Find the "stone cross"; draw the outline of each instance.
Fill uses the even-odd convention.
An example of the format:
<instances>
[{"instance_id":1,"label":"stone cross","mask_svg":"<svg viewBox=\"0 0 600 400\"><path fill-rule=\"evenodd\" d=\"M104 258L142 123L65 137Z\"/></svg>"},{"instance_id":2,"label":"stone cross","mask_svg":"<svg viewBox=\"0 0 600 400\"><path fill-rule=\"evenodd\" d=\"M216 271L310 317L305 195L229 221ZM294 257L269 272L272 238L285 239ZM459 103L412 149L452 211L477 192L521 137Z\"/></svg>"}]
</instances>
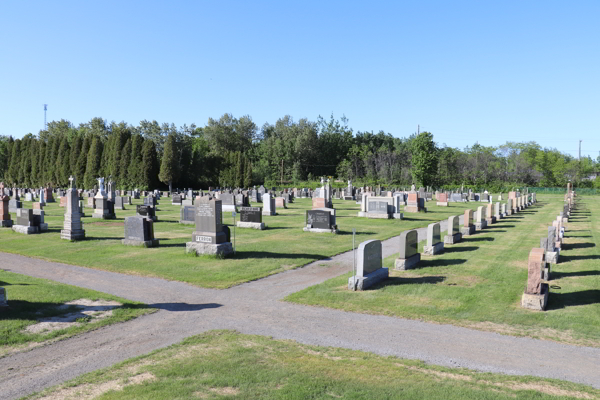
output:
<instances>
[{"instance_id":1,"label":"stone cross","mask_svg":"<svg viewBox=\"0 0 600 400\"><path fill-rule=\"evenodd\" d=\"M99 177L101 178L97 178L98 184L99 185L98 189L100 192L100 193L104 192L104 177Z\"/></svg>"},{"instance_id":2,"label":"stone cross","mask_svg":"<svg viewBox=\"0 0 600 400\"><path fill-rule=\"evenodd\" d=\"M73 176L71 175L69 178L70 184L70 188L75 189L75 180Z\"/></svg>"}]
</instances>

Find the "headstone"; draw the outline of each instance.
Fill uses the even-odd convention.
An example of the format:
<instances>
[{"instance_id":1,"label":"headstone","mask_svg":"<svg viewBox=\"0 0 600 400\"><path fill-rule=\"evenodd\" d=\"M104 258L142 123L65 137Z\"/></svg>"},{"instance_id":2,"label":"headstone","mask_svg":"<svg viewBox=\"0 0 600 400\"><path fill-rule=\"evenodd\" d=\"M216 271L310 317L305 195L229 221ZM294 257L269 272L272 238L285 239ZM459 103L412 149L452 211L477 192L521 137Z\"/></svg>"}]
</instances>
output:
<instances>
[{"instance_id":1,"label":"headstone","mask_svg":"<svg viewBox=\"0 0 600 400\"><path fill-rule=\"evenodd\" d=\"M158 219L156 215L155 214L155 208L151 206L147 205L137 205L136 208L136 215L150 219L154 222L158 221Z\"/></svg>"},{"instance_id":2,"label":"headstone","mask_svg":"<svg viewBox=\"0 0 600 400\"><path fill-rule=\"evenodd\" d=\"M0 227L12 227L13 223L13 221L11 220L9 211L9 207L8 202L9 204L10 197L0 193Z\"/></svg>"},{"instance_id":3,"label":"headstone","mask_svg":"<svg viewBox=\"0 0 600 400\"><path fill-rule=\"evenodd\" d=\"M12 226L12 230L18 233L27 234L32 234L39 233L39 219L36 220L32 209L26 209L21 208L17 209L15 222Z\"/></svg>"},{"instance_id":4,"label":"headstone","mask_svg":"<svg viewBox=\"0 0 600 400\"><path fill-rule=\"evenodd\" d=\"M334 222L335 220L332 216L331 211L326 210L306 210L306 221L304 231L309 232L314 232L321 233L326 232L333 233L337 233L337 227Z\"/></svg>"},{"instance_id":5,"label":"headstone","mask_svg":"<svg viewBox=\"0 0 600 400\"><path fill-rule=\"evenodd\" d=\"M428 245L424 246L423 253L426 255L434 255L438 254L442 252L444 248L444 244L441 240L440 229L440 223L430 223L427 228L427 244Z\"/></svg>"},{"instance_id":6,"label":"headstone","mask_svg":"<svg viewBox=\"0 0 600 400\"><path fill-rule=\"evenodd\" d=\"M395 261L395 270L406 270L414 268L420 260L420 253L417 252L418 240L418 234L416 230L409 230L401 233L400 238L400 251L398 257Z\"/></svg>"},{"instance_id":7,"label":"headstone","mask_svg":"<svg viewBox=\"0 0 600 400\"><path fill-rule=\"evenodd\" d=\"M240 207L240 220L236 223L237 227L244 228L249 228L261 230L265 230L265 226L262 220L262 207Z\"/></svg>"},{"instance_id":8,"label":"headstone","mask_svg":"<svg viewBox=\"0 0 600 400\"><path fill-rule=\"evenodd\" d=\"M181 207L180 212L180 218L179 223L192 225L190 224L195 224L195 220L196 210L194 206L190 205L186 205Z\"/></svg>"},{"instance_id":9,"label":"headstone","mask_svg":"<svg viewBox=\"0 0 600 400\"><path fill-rule=\"evenodd\" d=\"M543 281L543 275L545 267L545 249L539 248L535 248L530 251L528 262L528 275L527 284L522 299L522 307L530 309L542 311L546 309L549 291L548 284Z\"/></svg>"},{"instance_id":10,"label":"headstone","mask_svg":"<svg viewBox=\"0 0 600 400\"><path fill-rule=\"evenodd\" d=\"M196 203L196 214L195 219L196 225L196 229L193 233L191 242L186 243L186 252L194 252L197 254L207 254L224 256L233 253L233 248L229 238L229 231L227 227L222 224L222 205L221 200L204 197Z\"/></svg>"},{"instance_id":11,"label":"headstone","mask_svg":"<svg viewBox=\"0 0 600 400\"><path fill-rule=\"evenodd\" d=\"M117 209L121 210L125 210L125 198L120 196L115 196L114 201L114 208Z\"/></svg>"},{"instance_id":12,"label":"headstone","mask_svg":"<svg viewBox=\"0 0 600 400\"><path fill-rule=\"evenodd\" d=\"M277 197L275 198L275 202L276 208L288 209L287 208L287 207L285 199L282 197Z\"/></svg>"},{"instance_id":13,"label":"headstone","mask_svg":"<svg viewBox=\"0 0 600 400\"><path fill-rule=\"evenodd\" d=\"M360 244L357 250L357 264L356 275L349 278L348 283L348 288L351 290L364 290L389 277L389 272L387 268L382 268L382 245L380 240L369 240Z\"/></svg>"},{"instance_id":14,"label":"headstone","mask_svg":"<svg viewBox=\"0 0 600 400\"><path fill-rule=\"evenodd\" d=\"M463 227L461 231L462 236L468 236L474 233L475 231L475 227L473 224L473 211L472 209L469 209L465 210L464 215Z\"/></svg>"},{"instance_id":15,"label":"headstone","mask_svg":"<svg viewBox=\"0 0 600 400\"><path fill-rule=\"evenodd\" d=\"M438 193L436 197L437 201L436 205L439 206L448 206L448 197L446 193Z\"/></svg>"},{"instance_id":16,"label":"headstone","mask_svg":"<svg viewBox=\"0 0 600 400\"><path fill-rule=\"evenodd\" d=\"M262 195L263 203L263 215L269 216L273 216L276 215L276 211L275 200L269 193L265 193Z\"/></svg>"},{"instance_id":17,"label":"headstone","mask_svg":"<svg viewBox=\"0 0 600 400\"><path fill-rule=\"evenodd\" d=\"M454 244L460 242L462 238L462 235L459 230L459 216L450 216L448 219L447 230L447 234L444 239L444 244Z\"/></svg>"},{"instance_id":18,"label":"headstone","mask_svg":"<svg viewBox=\"0 0 600 400\"><path fill-rule=\"evenodd\" d=\"M172 197L172 205L181 205L182 203L182 196L179 194L174 194Z\"/></svg>"},{"instance_id":19,"label":"headstone","mask_svg":"<svg viewBox=\"0 0 600 400\"><path fill-rule=\"evenodd\" d=\"M490 225L496 223L496 218L493 213L494 211L494 207L493 203L489 203L486 207L486 221L487 225Z\"/></svg>"},{"instance_id":20,"label":"headstone","mask_svg":"<svg viewBox=\"0 0 600 400\"><path fill-rule=\"evenodd\" d=\"M479 206L476 211L475 228L476 231L480 231L486 228L487 227L486 214L486 207L484 206Z\"/></svg>"},{"instance_id":21,"label":"headstone","mask_svg":"<svg viewBox=\"0 0 600 400\"><path fill-rule=\"evenodd\" d=\"M407 204L404 209L405 212L415 213L421 211L425 211L422 209L423 203L424 202L419 200L423 199L424 201L424 198L420 196L420 194L416 192L408 192Z\"/></svg>"},{"instance_id":22,"label":"headstone","mask_svg":"<svg viewBox=\"0 0 600 400\"><path fill-rule=\"evenodd\" d=\"M95 208L91 218L112 219L116 218L114 211L114 204L112 201L108 201L106 193L104 190L104 178L98 178L99 185L99 189L95 197Z\"/></svg>"},{"instance_id":23,"label":"headstone","mask_svg":"<svg viewBox=\"0 0 600 400\"><path fill-rule=\"evenodd\" d=\"M85 232L83 228L83 224L81 221L81 214L79 204L79 196L76 188L75 179L72 175L69 179L70 183L70 187L64 197L67 201L66 204L64 218L63 230L61 230L61 239L64 239L72 241L81 240L85 238Z\"/></svg>"},{"instance_id":24,"label":"headstone","mask_svg":"<svg viewBox=\"0 0 600 400\"><path fill-rule=\"evenodd\" d=\"M159 240L154 238L153 222L151 219L139 216L133 216L131 217L126 217L124 225L124 237L121 241L123 245L147 247L159 247Z\"/></svg>"}]
</instances>

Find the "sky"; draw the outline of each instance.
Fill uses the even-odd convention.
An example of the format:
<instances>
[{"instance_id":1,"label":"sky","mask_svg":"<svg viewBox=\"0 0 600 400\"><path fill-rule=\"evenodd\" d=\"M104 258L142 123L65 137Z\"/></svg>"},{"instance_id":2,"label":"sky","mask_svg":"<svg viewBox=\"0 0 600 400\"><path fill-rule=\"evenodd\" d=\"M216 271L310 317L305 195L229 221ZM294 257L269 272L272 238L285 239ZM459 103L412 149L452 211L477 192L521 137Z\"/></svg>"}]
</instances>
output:
<instances>
[{"instance_id":1,"label":"sky","mask_svg":"<svg viewBox=\"0 0 600 400\"><path fill-rule=\"evenodd\" d=\"M432 132L436 143L462 149L475 143L487 146L532 141L577 157L580 139L582 156L600 156L600 22L600 1L301 1L95 1L4 1L0 8L0 134L19 138L28 133L37 134L44 125L43 104L48 104L47 121L66 119L77 125L96 117L136 125L143 120L202 126L228 112L237 117L249 114L259 127L289 114L296 120L346 116L353 131L381 131L405 138L418 130Z\"/></svg>"}]
</instances>

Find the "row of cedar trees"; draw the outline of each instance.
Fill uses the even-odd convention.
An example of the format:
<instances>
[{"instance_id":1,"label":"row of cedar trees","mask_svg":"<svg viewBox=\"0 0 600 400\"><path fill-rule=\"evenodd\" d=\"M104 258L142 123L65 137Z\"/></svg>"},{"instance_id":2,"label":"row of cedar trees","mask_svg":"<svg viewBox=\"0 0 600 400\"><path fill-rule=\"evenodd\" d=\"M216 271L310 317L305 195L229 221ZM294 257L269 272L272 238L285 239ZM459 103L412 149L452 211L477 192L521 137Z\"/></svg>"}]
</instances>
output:
<instances>
[{"instance_id":1,"label":"row of cedar trees","mask_svg":"<svg viewBox=\"0 0 600 400\"><path fill-rule=\"evenodd\" d=\"M76 177L77 187L90 189L97 185L97 178L102 176L114 180L118 188L131 190L135 188L142 190L149 190L167 186L172 190L172 184L176 182L192 187L196 184L194 172L209 166L218 173L219 185L229 187L249 187L252 182L252 166L248 157L242 152L227 151L220 157L212 157L198 158L191 147L174 134L168 134L160 159L155 142L150 139L145 139L140 133L132 133L126 129L115 129L111 134L104 136L93 134L77 134L69 139L67 134L49 135L43 139L30 134L21 139L14 140L11 138L5 142L6 166L4 173L5 184L20 187L68 187L70 175Z\"/></svg>"},{"instance_id":2,"label":"row of cedar trees","mask_svg":"<svg viewBox=\"0 0 600 400\"><path fill-rule=\"evenodd\" d=\"M47 140L41 140L31 135L7 143L8 166L5 176L5 183L21 187L67 187L71 175L75 176L78 187L93 188L97 183L96 178L103 176L112 178L121 187L148 189L156 186L159 165L156 147L152 141L146 140L139 134L134 134L122 141L122 135L109 135L105 142L99 135L76 136L70 144L67 135L51 135Z\"/></svg>"}]
</instances>

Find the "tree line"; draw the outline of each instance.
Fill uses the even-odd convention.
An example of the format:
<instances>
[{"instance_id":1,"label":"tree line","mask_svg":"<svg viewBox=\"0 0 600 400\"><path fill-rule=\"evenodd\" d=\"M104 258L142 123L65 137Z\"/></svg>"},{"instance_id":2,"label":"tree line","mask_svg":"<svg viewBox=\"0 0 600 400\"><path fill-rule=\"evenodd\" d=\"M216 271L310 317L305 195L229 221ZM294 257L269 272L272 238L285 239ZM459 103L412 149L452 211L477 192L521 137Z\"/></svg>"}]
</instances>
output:
<instances>
[{"instance_id":1,"label":"tree line","mask_svg":"<svg viewBox=\"0 0 600 400\"><path fill-rule=\"evenodd\" d=\"M246 187L257 184L277 185L282 182L289 185L308 185L322 176L352 180L357 183L408 186L412 184L442 188L463 186L503 190L510 186L564 187L569 180L581 187L600 187L600 178L594 181L588 178L600 172L600 161L587 157L579 160L554 148L543 148L535 142L517 143L511 142L495 147L488 147L477 144L461 149L436 144L430 132L415 133L401 139L385 132L352 131L345 116L338 120L331 116L328 120L320 116L314 121L286 116L272 124L266 123L260 129L248 115L236 118L229 113L217 119L210 118L205 126L184 125L179 128L172 124L143 120L136 126L122 122L118 123L96 118L76 126L67 120L52 121L37 136L30 133L19 139L0 135L0 180L7 185L22 187L67 187L69 175L75 176L79 187L92 188L100 176L111 177L119 188L145 190L159 188L205 188L209 186Z\"/></svg>"}]
</instances>

